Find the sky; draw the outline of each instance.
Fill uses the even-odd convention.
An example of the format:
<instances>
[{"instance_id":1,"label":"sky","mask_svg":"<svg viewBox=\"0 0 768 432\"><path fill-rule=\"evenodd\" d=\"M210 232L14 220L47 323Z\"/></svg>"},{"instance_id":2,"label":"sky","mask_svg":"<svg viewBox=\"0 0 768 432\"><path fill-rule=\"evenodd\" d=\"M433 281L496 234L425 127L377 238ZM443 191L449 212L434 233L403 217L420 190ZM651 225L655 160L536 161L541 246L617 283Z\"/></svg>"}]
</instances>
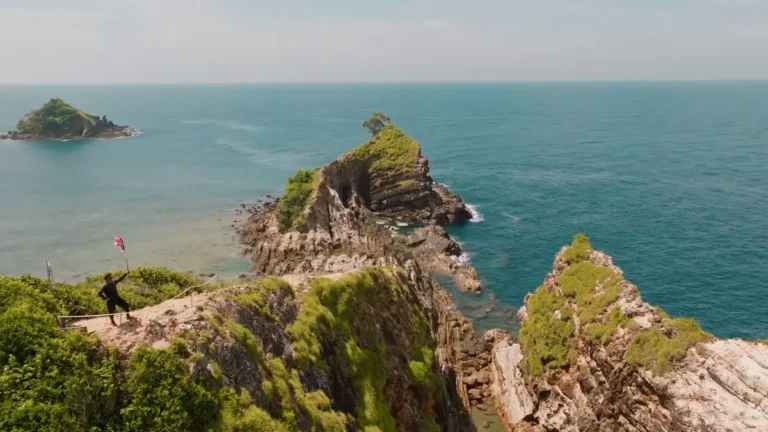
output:
<instances>
[{"instance_id":1,"label":"sky","mask_svg":"<svg viewBox=\"0 0 768 432\"><path fill-rule=\"evenodd\" d=\"M569 80L663 80L768 79L768 0L389 0L385 2L353 0L0 0L0 84L214 83L289 82L373 82Z\"/></svg>"}]
</instances>

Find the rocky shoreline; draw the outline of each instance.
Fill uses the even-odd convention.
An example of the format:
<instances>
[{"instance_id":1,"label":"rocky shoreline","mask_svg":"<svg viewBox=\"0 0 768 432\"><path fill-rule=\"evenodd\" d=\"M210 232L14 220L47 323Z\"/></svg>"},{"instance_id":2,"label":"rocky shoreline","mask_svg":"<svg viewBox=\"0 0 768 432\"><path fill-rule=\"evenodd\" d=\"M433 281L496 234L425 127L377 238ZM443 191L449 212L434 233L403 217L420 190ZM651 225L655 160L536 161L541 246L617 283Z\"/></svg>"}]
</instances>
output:
<instances>
[{"instance_id":1,"label":"rocky shoreline","mask_svg":"<svg viewBox=\"0 0 768 432\"><path fill-rule=\"evenodd\" d=\"M0 134L0 140L23 141L71 141L91 139L101 140L104 139L116 139L135 136L139 133L134 129L128 126L124 126L112 125L114 126L97 133L84 135L67 135L54 137L35 134L27 134L16 131L9 131L5 134Z\"/></svg>"},{"instance_id":2,"label":"rocky shoreline","mask_svg":"<svg viewBox=\"0 0 768 432\"><path fill-rule=\"evenodd\" d=\"M540 288L525 297L525 306L519 310L520 340L516 340L506 331L495 329L479 334L453 303L452 297L433 280L431 274L450 275L461 290L476 291L482 288L475 268L460 262L461 246L447 234L441 225L466 222L472 217L462 199L428 176L428 162L418 150L406 168L398 167L394 174L370 171L380 160L355 157L356 149L317 171L312 191L297 224L286 230L277 223L282 201L270 201L248 211L250 217L237 231L255 270L277 275L305 274L310 277L347 272L371 266L388 266L405 269L414 286L429 287L429 299L423 299L423 311L435 321L436 355L439 367L459 405L445 408L459 414L460 422L465 425L472 408L494 406L505 431L684 432L754 430L768 430L768 345L738 340L719 340L703 332L693 320L669 318L664 312L643 302L636 287L623 278L623 273L604 252L593 250L586 236L577 236L573 244L562 248L555 257L552 270ZM420 226L405 235L397 229L397 220ZM440 425L442 430L457 430L454 422Z\"/></svg>"}]
</instances>

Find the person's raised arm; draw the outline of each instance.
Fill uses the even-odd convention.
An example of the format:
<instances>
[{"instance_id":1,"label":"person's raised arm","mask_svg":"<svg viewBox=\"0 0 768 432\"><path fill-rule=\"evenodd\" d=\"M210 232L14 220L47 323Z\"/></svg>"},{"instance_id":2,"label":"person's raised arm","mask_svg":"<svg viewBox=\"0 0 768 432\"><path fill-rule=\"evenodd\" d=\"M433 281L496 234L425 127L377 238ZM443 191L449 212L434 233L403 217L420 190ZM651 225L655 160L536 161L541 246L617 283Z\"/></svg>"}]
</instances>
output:
<instances>
[{"instance_id":1,"label":"person's raised arm","mask_svg":"<svg viewBox=\"0 0 768 432\"><path fill-rule=\"evenodd\" d=\"M126 272L125 274L115 281L115 283L118 283L122 281L128 276L129 272Z\"/></svg>"}]
</instances>

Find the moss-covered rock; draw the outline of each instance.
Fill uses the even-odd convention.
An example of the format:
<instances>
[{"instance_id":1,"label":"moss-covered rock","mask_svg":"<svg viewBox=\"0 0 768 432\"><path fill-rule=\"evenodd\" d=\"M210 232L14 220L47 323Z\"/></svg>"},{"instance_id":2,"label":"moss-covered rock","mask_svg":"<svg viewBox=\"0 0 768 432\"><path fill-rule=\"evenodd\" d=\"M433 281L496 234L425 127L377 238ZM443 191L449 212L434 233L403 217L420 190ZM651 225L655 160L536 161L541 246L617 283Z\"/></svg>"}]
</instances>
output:
<instances>
[{"instance_id":1,"label":"moss-covered rock","mask_svg":"<svg viewBox=\"0 0 768 432\"><path fill-rule=\"evenodd\" d=\"M416 430L434 419L437 399L441 390L441 380L434 367L434 340L430 334L430 326L418 302L407 288L405 277L399 269L368 268L348 275L336 281L322 279L314 282L309 292L303 296L301 310L296 320L287 330L294 342L294 357L302 370L346 370L352 385L357 427L366 430L394 431L399 429ZM405 419L397 419L392 415L404 406L417 406L421 408ZM399 394L399 400L390 400L389 394Z\"/></svg>"}]
</instances>

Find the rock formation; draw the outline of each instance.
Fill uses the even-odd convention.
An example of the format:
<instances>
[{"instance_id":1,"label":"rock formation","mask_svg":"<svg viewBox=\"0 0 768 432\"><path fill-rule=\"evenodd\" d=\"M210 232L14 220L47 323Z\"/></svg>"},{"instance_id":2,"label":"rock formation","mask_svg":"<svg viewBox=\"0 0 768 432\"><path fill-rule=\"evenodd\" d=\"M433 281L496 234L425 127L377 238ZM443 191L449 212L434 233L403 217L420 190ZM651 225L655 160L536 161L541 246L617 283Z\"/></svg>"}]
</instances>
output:
<instances>
[{"instance_id":1,"label":"rock formation","mask_svg":"<svg viewBox=\"0 0 768 432\"><path fill-rule=\"evenodd\" d=\"M284 197L278 202L266 204L252 214L249 220L240 230L241 242L246 245L246 253L251 255L254 269L272 274L340 272L366 265L391 263L405 260L413 253L405 240L397 234L395 221L432 225L466 222L472 215L462 200L443 185L435 183L428 174L428 160L422 156L419 144L392 125L388 125L371 140L313 173L301 170L288 186L306 197ZM429 228L415 253L428 259L434 267L456 276L460 286L474 291L480 288L476 273L470 267L453 264L449 256L459 256L460 248L454 241L448 249L431 256L423 253L433 240L441 244L453 241L440 228ZM290 222L281 225L281 217ZM289 201L295 210L288 209Z\"/></svg>"},{"instance_id":2,"label":"rock formation","mask_svg":"<svg viewBox=\"0 0 768 432\"><path fill-rule=\"evenodd\" d=\"M520 310L521 327L519 344L505 338L497 339L492 351L492 390L499 414L506 423L507 430L574 431L727 431L768 430L768 345L740 340L718 340L700 330L693 320L670 318L660 310L643 302L636 287L624 279L622 271L613 264L610 256L592 249L585 237L578 235L573 245L564 248L556 255L552 271L535 293L526 296L524 308Z\"/></svg>"},{"instance_id":3,"label":"rock formation","mask_svg":"<svg viewBox=\"0 0 768 432\"><path fill-rule=\"evenodd\" d=\"M135 135L134 130L127 126L116 125L104 116L100 117L91 115L71 106L60 99L51 99L41 107L25 115L23 119L18 122L16 131L10 131L6 134L0 134L0 140L5 139L23 141L94 139L111 139Z\"/></svg>"},{"instance_id":4,"label":"rock formation","mask_svg":"<svg viewBox=\"0 0 768 432\"><path fill-rule=\"evenodd\" d=\"M448 297L415 263L402 268L371 267L317 279L288 276L284 279L268 278L242 285L196 296L193 304L187 299L172 300L134 312L135 319L116 329L103 317L77 323L89 331L100 333L102 340L128 354L143 345L163 349L173 346L175 340L183 340L192 353L191 373L215 386L246 389L255 405L295 430L342 430L463 431L468 425L467 413L455 388L455 377L449 364L436 354L438 332ZM308 406L309 400L325 400L325 408ZM289 285L286 280L310 285L305 289Z\"/></svg>"}]
</instances>

